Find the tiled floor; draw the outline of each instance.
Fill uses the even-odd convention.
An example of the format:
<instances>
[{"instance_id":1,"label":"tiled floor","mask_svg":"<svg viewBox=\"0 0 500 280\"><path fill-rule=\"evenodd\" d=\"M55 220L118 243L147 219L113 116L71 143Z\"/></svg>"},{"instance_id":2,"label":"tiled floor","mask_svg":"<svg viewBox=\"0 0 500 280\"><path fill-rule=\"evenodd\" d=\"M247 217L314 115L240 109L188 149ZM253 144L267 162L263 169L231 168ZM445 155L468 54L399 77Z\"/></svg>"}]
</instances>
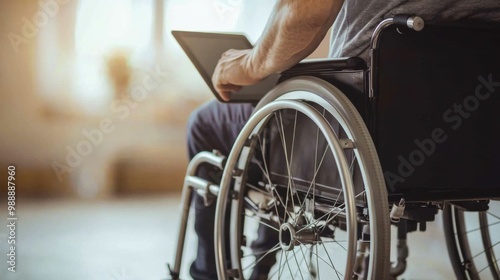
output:
<instances>
[{"instance_id":1,"label":"tiled floor","mask_svg":"<svg viewBox=\"0 0 500 280\"><path fill-rule=\"evenodd\" d=\"M166 276L165 262L173 260L176 241L179 215L178 205L180 194L175 193L169 196L142 198L128 198L98 201L20 201L18 205L17 252L17 273L6 273L6 263L2 260L0 279L13 280L132 280L161 279ZM401 279L454 279L445 246L439 215L437 222L429 224L427 232L423 233L418 232L409 234L410 254L408 270ZM192 245L187 248L185 255L186 263L192 258L195 238L190 231L186 243ZM0 252L7 252L5 228L0 231ZM5 221L5 213L2 209L0 218ZM188 279L186 272L187 266L184 266L184 279Z\"/></svg>"}]
</instances>

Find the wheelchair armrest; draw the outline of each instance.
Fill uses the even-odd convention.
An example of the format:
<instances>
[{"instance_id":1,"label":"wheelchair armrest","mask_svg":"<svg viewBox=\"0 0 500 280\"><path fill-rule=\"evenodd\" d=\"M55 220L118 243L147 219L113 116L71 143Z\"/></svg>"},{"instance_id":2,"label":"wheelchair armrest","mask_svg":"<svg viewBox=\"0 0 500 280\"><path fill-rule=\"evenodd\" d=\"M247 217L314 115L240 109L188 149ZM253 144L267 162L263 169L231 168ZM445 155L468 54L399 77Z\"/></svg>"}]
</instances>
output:
<instances>
[{"instance_id":1,"label":"wheelchair armrest","mask_svg":"<svg viewBox=\"0 0 500 280\"><path fill-rule=\"evenodd\" d=\"M361 58L357 57L349 57L345 58L337 58L317 59L313 59L305 60L301 62L289 69L281 73L282 76L287 76L291 75L294 76L300 74L307 75L311 73L316 73L337 71L352 70L362 70L366 69L366 65L365 61Z\"/></svg>"},{"instance_id":2,"label":"wheelchair armrest","mask_svg":"<svg viewBox=\"0 0 500 280\"><path fill-rule=\"evenodd\" d=\"M365 62L362 58L356 57L349 57L347 58L337 58L306 60L301 62L290 69L281 73L279 83L298 76L311 76L319 78L326 81L340 89L350 100L364 119L366 116L366 102L367 94L365 94L366 88L366 79L367 67Z\"/></svg>"},{"instance_id":3,"label":"wheelchair armrest","mask_svg":"<svg viewBox=\"0 0 500 280\"><path fill-rule=\"evenodd\" d=\"M288 79L299 76L314 76L335 84L338 85L341 90L348 91L353 87L358 91L363 92L363 79L360 79L366 69L366 63L362 58L356 57L349 57L347 58L337 58L315 59L304 60L291 68L276 75L276 81L272 76L265 87L269 86L269 90L278 83L278 84ZM237 94L237 98L233 98L225 103L250 103L256 105L267 92L254 92L257 94L248 94L242 95L241 93ZM343 87L344 83L347 87ZM352 75L354 71L356 74ZM216 97L220 100L218 96Z\"/></svg>"}]
</instances>

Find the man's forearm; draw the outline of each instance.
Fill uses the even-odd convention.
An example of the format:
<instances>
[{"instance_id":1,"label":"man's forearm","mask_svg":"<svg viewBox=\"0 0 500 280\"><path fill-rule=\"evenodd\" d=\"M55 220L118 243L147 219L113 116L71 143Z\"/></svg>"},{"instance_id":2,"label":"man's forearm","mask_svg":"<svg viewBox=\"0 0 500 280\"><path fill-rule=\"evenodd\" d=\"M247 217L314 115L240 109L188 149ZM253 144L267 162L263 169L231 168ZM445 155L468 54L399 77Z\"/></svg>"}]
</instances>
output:
<instances>
[{"instance_id":1,"label":"man's forearm","mask_svg":"<svg viewBox=\"0 0 500 280\"><path fill-rule=\"evenodd\" d=\"M250 75L260 79L270 74L283 71L291 67L306 57L316 49L333 23L342 5L343 0L279 0L268 22L265 30L252 52L249 61Z\"/></svg>"}]
</instances>

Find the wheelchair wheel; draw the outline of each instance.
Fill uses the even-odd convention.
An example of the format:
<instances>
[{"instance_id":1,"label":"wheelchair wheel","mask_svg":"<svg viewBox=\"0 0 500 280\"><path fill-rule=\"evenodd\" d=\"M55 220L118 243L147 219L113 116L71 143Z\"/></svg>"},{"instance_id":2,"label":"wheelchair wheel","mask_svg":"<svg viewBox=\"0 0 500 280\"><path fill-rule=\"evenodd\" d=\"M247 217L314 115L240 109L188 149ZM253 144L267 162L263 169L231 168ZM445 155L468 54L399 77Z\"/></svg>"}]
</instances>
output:
<instances>
[{"instance_id":1,"label":"wheelchair wheel","mask_svg":"<svg viewBox=\"0 0 500 280\"><path fill-rule=\"evenodd\" d=\"M444 229L448 250L454 271L458 279L500 279L500 272L499 268L500 258L500 236L498 233L500 230L500 201L496 200L491 200L489 204L489 210L485 211L467 211L460 207L453 205L448 205L443 211L443 217Z\"/></svg>"},{"instance_id":2,"label":"wheelchair wheel","mask_svg":"<svg viewBox=\"0 0 500 280\"><path fill-rule=\"evenodd\" d=\"M216 246L219 277L223 279L231 278L244 279L387 279L389 266L389 246L390 236L387 194L381 168L372 141L362 119L347 98L335 87L319 79L309 77L292 79L281 84L267 95L258 106L236 141L226 163L217 203L216 226Z\"/></svg>"}]
</instances>

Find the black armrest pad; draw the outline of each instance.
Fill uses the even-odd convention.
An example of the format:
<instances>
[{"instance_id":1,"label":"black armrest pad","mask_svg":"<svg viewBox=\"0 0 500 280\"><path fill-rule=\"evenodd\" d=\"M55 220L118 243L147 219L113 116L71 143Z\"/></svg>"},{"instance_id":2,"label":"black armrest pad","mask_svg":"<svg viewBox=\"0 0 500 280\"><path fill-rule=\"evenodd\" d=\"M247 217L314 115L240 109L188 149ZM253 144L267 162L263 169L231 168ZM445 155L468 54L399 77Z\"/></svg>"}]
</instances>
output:
<instances>
[{"instance_id":1,"label":"black armrest pad","mask_svg":"<svg viewBox=\"0 0 500 280\"><path fill-rule=\"evenodd\" d=\"M312 72L338 71L351 70L361 70L366 69L366 65L365 61L361 58L357 57L350 57L346 58L339 58L317 59L304 60L299 63L291 68L281 73L283 76L294 75L301 73L306 75Z\"/></svg>"}]
</instances>

